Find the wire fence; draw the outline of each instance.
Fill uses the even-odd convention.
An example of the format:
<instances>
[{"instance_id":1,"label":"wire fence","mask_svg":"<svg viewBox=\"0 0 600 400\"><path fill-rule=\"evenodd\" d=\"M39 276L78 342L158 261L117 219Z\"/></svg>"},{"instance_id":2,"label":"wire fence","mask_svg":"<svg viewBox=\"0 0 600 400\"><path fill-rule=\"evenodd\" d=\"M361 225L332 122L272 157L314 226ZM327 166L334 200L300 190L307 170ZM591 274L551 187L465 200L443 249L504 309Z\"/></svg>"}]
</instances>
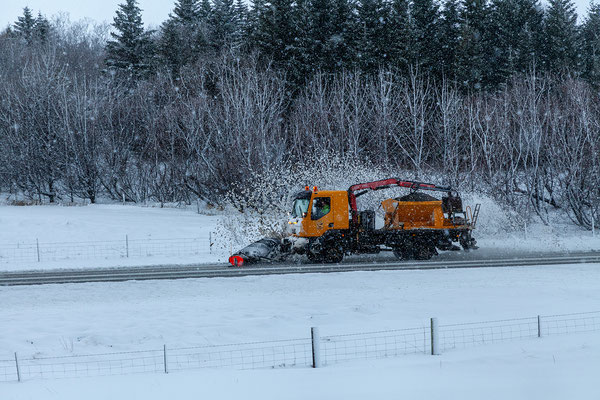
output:
<instances>
[{"instance_id":1,"label":"wire fence","mask_svg":"<svg viewBox=\"0 0 600 400\"><path fill-rule=\"evenodd\" d=\"M30 243L7 244L0 245L0 263L34 263L55 261L76 260L104 259L137 258L157 256L198 256L212 254L213 248L212 233L206 237L190 238L148 239L136 239L132 240L126 235L122 240L75 242L41 242L37 241Z\"/></svg>"},{"instance_id":2,"label":"wire fence","mask_svg":"<svg viewBox=\"0 0 600 400\"><path fill-rule=\"evenodd\" d=\"M43 379L72 378L98 376L132 374L136 373L159 372L163 371L163 351L157 350L150 350L146 351L138 351L75 356L18 359L20 380Z\"/></svg>"},{"instance_id":3,"label":"wire fence","mask_svg":"<svg viewBox=\"0 0 600 400\"><path fill-rule=\"evenodd\" d=\"M375 332L340 335L323 337L321 339L322 359L324 364L331 364L346 361L361 359L395 357L395 356L418 353L426 353L430 351L430 332L427 327L396 330L390 330Z\"/></svg>"},{"instance_id":4,"label":"wire fence","mask_svg":"<svg viewBox=\"0 0 600 400\"><path fill-rule=\"evenodd\" d=\"M168 350L168 369L173 371L204 368L224 368L247 369L295 367L305 367L310 366L312 361L311 339L292 339L278 341L249 343L234 345L208 346L172 349Z\"/></svg>"},{"instance_id":5,"label":"wire fence","mask_svg":"<svg viewBox=\"0 0 600 400\"><path fill-rule=\"evenodd\" d=\"M440 325L440 347L441 351L478 345L494 343L511 340L538 337L538 317L527 318L462 324Z\"/></svg>"},{"instance_id":6,"label":"wire fence","mask_svg":"<svg viewBox=\"0 0 600 400\"><path fill-rule=\"evenodd\" d=\"M326 336L312 335L306 338L236 344L170 348L165 346L161 349L54 357L39 357L21 358L14 352L14 358L0 357L0 382L40 379L70 378L141 373L162 373L207 368L249 369L303 367L330 365L342 362L364 359L396 357L411 354L437 354L455 349L513 340L520 340L562 334L600 331L600 311L595 312L542 316L515 319L444 325L433 324L424 327Z\"/></svg>"},{"instance_id":7,"label":"wire fence","mask_svg":"<svg viewBox=\"0 0 600 400\"><path fill-rule=\"evenodd\" d=\"M15 359L4 359L0 361L0 381L4 382L15 381L20 380L17 375L17 371L15 361Z\"/></svg>"},{"instance_id":8,"label":"wire fence","mask_svg":"<svg viewBox=\"0 0 600 400\"><path fill-rule=\"evenodd\" d=\"M543 318L543 324L541 324L540 335L543 336L563 334L588 332L600 330L600 312L589 312L585 313L568 314L545 316Z\"/></svg>"}]
</instances>

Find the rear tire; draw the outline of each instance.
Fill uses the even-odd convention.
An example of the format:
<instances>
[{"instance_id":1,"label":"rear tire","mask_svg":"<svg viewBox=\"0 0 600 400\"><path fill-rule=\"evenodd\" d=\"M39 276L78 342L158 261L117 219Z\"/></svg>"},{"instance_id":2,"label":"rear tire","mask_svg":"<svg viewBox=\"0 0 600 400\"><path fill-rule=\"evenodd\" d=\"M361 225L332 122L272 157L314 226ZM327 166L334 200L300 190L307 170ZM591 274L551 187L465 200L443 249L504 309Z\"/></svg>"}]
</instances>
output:
<instances>
[{"instance_id":1,"label":"rear tire","mask_svg":"<svg viewBox=\"0 0 600 400\"><path fill-rule=\"evenodd\" d=\"M437 254L436 248L429 245L423 245L416 247L414 250L414 255L416 260L427 260L431 259L434 255L438 255Z\"/></svg>"},{"instance_id":2,"label":"rear tire","mask_svg":"<svg viewBox=\"0 0 600 400\"><path fill-rule=\"evenodd\" d=\"M401 260L405 260L405 261L414 259L414 255L411 247L407 246L400 246L402 247L397 247L393 248L393 252L397 259Z\"/></svg>"},{"instance_id":3,"label":"rear tire","mask_svg":"<svg viewBox=\"0 0 600 400\"><path fill-rule=\"evenodd\" d=\"M412 243L409 245L400 246L393 249L393 252L396 257L401 260L427 260L431 259L435 255L437 255L437 251L435 247L428 244L423 244L418 242L416 243Z\"/></svg>"}]
</instances>

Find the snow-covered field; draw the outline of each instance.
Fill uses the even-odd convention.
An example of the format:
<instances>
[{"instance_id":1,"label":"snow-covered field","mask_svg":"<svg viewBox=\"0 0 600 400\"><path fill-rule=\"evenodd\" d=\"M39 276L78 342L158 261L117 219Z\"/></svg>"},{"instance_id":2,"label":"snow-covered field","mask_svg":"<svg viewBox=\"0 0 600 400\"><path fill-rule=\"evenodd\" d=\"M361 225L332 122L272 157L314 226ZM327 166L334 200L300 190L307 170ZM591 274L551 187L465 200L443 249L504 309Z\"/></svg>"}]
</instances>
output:
<instances>
[{"instance_id":1,"label":"snow-covered field","mask_svg":"<svg viewBox=\"0 0 600 400\"><path fill-rule=\"evenodd\" d=\"M600 310L600 264L492 269L365 272L182 280L10 287L0 290L0 320L4 321L0 341L0 357L10 357L15 350L23 357L94 353L190 345L215 344L307 337L311 326L319 326L323 335L423 326L434 315L444 324ZM579 394L592 398L599 393L594 377L600 369L600 338L598 333L548 337L449 351L439 356L413 355L391 360L378 360L332 365L319 370L301 369L250 371L208 370L163 375L158 374L1 384L2 399L48 398L69 400L84 397L92 399L121 398L125 399L196 398L201 395L219 398L386 398L404 395L419 398L533 398L560 399Z\"/></svg>"},{"instance_id":2,"label":"snow-covered field","mask_svg":"<svg viewBox=\"0 0 600 400\"><path fill-rule=\"evenodd\" d=\"M99 267L225 262L229 254L229 245L215 246L210 250L209 239L215 232L220 217L206 214L199 214L192 209L145 207L113 204L114 205L61 206L55 205L17 207L0 205L0 270ZM101 246L109 247L111 242L121 242L121 247L125 247L125 237L132 243L138 241L150 243L176 239L199 239L201 247L199 255L184 252L180 255L124 258L124 254L100 253L98 257L76 257L72 259L44 260L44 249L51 248L74 252L73 248L82 250L84 253L95 244ZM35 249L37 239L42 249L41 263L35 260ZM15 249L23 245L32 247L26 258ZM2 257L3 252L7 255Z\"/></svg>"},{"instance_id":3,"label":"snow-covered field","mask_svg":"<svg viewBox=\"0 0 600 400\"><path fill-rule=\"evenodd\" d=\"M4 384L0 388L3 400L79 400L83 398L90 400L120 399L127 400L161 400L165 399L194 400L205 398L216 399L302 400L309 399L327 400L334 399L354 400L375 399L480 400L532 400L596 399L600 397L600 387L596 384L600 365L600 343L597 333L480 347L434 357L421 356L357 362L319 369L289 369L238 371L205 370L165 375L137 375Z\"/></svg>"}]
</instances>

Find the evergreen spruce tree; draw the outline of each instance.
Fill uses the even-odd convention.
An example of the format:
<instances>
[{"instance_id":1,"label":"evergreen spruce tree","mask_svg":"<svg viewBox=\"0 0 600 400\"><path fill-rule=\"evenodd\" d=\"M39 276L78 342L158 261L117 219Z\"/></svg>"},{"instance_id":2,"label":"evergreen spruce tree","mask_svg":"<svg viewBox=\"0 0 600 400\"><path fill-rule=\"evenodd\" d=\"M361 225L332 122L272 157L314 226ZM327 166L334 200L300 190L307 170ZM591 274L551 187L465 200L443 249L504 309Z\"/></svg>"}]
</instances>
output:
<instances>
[{"instance_id":1,"label":"evergreen spruce tree","mask_svg":"<svg viewBox=\"0 0 600 400\"><path fill-rule=\"evenodd\" d=\"M344 69L354 69L357 65L357 42L359 30L358 29L356 3L354 0L333 0L333 25L334 29L331 41L332 46L333 60L337 70Z\"/></svg>"},{"instance_id":2,"label":"evergreen spruce tree","mask_svg":"<svg viewBox=\"0 0 600 400\"><path fill-rule=\"evenodd\" d=\"M234 0L214 0L212 12L209 22L211 34L210 45L218 52L225 48L235 48L239 47L241 39L240 29Z\"/></svg>"},{"instance_id":3,"label":"evergreen spruce tree","mask_svg":"<svg viewBox=\"0 0 600 400\"><path fill-rule=\"evenodd\" d=\"M305 59L308 64L307 69L318 70L328 72L334 72L351 66L353 56L352 52L355 47L353 41L355 35L351 18L352 9L348 0L302 0L303 7L297 9L300 35L306 35L305 43L299 45L307 51ZM309 28L303 32L302 28L305 23Z\"/></svg>"},{"instance_id":4,"label":"evergreen spruce tree","mask_svg":"<svg viewBox=\"0 0 600 400\"><path fill-rule=\"evenodd\" d=\"M245 32L246 40L245 42L246 46L246 50L249 52L257 50L259 46L261 35L261 26L262 20L260 16L263 11L265 7L264 0L252 0L249 8L247 13L246 22L246 28Z\"/></svg>"},{"instance_id":5,"label":"evergreen spruce tree","mask_svg":"<svg viewBox=\"0 0 600 400\"><path fill-rule=\"evenodd\" d=\"M359 33L357 47L357 55L360 68L367 73L374 73L381 67L387 65L392 55L393 50L390 46L390 11L389 4L382 0L361 0L358 4L358 15Z\"/></svg>"},{"instance_id":6,"label":"evergreen spruce tree","mask_svg":"<svg viewBox=\"0 0 600 400\"><path fill-rule=\"evenodd\" d=\"M135 79L145 76L152 69L153 49L149 32L144 31L141 15L141 10L137 4L137 0L126 0L126 2L119 5L113 24L115 32L111 32L112 40L108 41L106 47L107 56L105 61L110 70L112 70L130 79Z\"/></svg>"},{"instance_id":7,"label":"evergreen spruce tree","mask_svg":"<svg viewBox=\"0 0 600 400\"><path fill-rule=\"evenodd\" d=\"M296 91L299 86L303 86L305 82L309 77L312 71L316 70L319 66L320 58L319 59L310 51L313 47L313 42L311 36L312 25L311 12L311 0L296 0L293 5L292 18L294 22L294 27L293 31L294 37L290 51L292 55L293 59L291 66L293 70L295 85L298 85L292 90ZM316 55L322 57L322 52Z\"/></svg>"},{"instance_id":8,"label":"evergreen spruce tree","mask_svg":"<svg viewBox=\"0 0 600 400\"><path fill-rule=\"evenodd\" d=\"M440 36L438 28L439 10L438 3L434 0L413 0L411 12L412 22L412 36L413 58L412 62L420 67L421 71L434 76L438 76L440 72L439 67L441 57Z\"/></svg>"},{"instance_id":9,"label":"evergreen spruce tree","mask_svg":"<svg viewBox=\"0 0 600 400\"><path fill-rule=\"evenodd\" d=\"M600 87L600 5L591 2L586 19L583 24L581 31L581 54L582 58L581 63L581 68L582 76L590 82L596 88Z\"/></svg>"},{"instance_id":10,"label":"evergreen spruce tree","mask_svg":"<svg viewBox=\"0 0 600 400\"><path fill-rule=\"evenodd\" d=\"M248 8L244 0L236 0L235 8L236 22L237 28L234 39L234 42L236 42L236 47L247 48L246 43L246 34L248 31Z\"/></svg>"},{"instance_id":11,"label":"evergreen spruce tree","mask_svg":"<svg viewBox=\"0 0 600 400\"><path fill-rule=\"evenodd\" d=\"M578 38L577 15L575 11L575 6L571 0L549 0L549 6L544 23L545 41L543 59L546 70L553 72L557 72L574 71L578 64L577 56L578 44Z\"/></svg>"},{"instance_id":12,"label":"evergreen spruce tree","mask_svg":"<svg viewBox=\"0 0 600 400\"><path fill-rule=\"evenodd\" d=\"M488 79L489 86L496 87L504 82L515 73L524 73L538 63L540 55L538 50L543 33L542 29L543 13L537 0L493 0L490 9L490 14L488 34L489 62L495 67L490 69Z\"/></svg>"},{"instance_id":13,"label":"evergreen spruce tree","mask_svg":"<svg viewBox=\"0 0 600 400\"><path fill-rule=\"evenodd\" d=\"M298 45L298 38L303 36L298 34L298 29L301 28L297 22L296 4L295 0L272 0L267 4L261 0L254 3L253 12L257 20L253 36L253 40L257 49L269 60L273 62L275 66L286 72L288 79L292 84L294 90L304 83L306 67L302 61L302 55Z\"/></svg>"},{"instance_id":14,"label":"evergreen spruce tree","mask_svg":"<svg viewBox=\"0 0 600 400\"><path fill-rule=\"evenodd\" d=\"M206 24L201 23L202 8L197 0L180 0L176 2L173 12L161 27L161 34L158 43L158 49L160 57L167 66L174 76L178 76L181 68L196 61L200 55L207 51L207 34Z\"/></svg>"},{"instance_id":15,"label":"evergreen spruce tree","mask_svg":"<svg viewBox=\"0 0 600 400\"><path fill-rule=\"evenodd\" d=\"M459 44L461 39L461 25L459 5L458 0L446 0L441 14L440 29L440 47L441 71L444 77L454 80L456 75L457 61Z\"/></svg>"},{"instance_id":16,"label":"evergreen spruce tree","mask_svg":"<svg viewBox=\"0 0 600 400\"><path fill-rule=\"evenodd\" d=\"M174 20L174 21L183 25L194 25L198 22L200 14L200 6L197 0L176 0L175 6L173 10L173 15L169 18Z\"/></svg>"},{"instance_id":17,"label":"evergreen spruce tree","mask_svg":"<svg viewBox=\"0 0 600 400\"><path fill-rule=\"evenodd\" d=\"M479 90L484 88L485 80L490 68L494 67L487 59L486 36L487 38L486 26L488 19L487 15L488 9L485 0L464 0L461 12L461 38L458 49L456 73L457 81L462 88L466 90L472 89Z\"/></svg>"},{"instance_id":18,"label":"evergreen spruce tree","mask_svg":"<svg viewBox=\"0 0 600 400\"><path fill-rule=\"evenodd\" d=\"M308 21L307 38L306 42L307 48L307 61L314 70L331 70L333 61L333 45L332 40L335 30L334 24L333 5L332 0L309 0L305 3L307 7L297 10L299 14L306 14ZM298 16L302 19L302 15Z\"/></svg>"},{"instance_id":19,"label":"evergreen spruce tree","mask_svg":"<svg viewBox=\"0 0 600 400\"><path fill-rule=\"evenodd\" d=\"M390 58L391 64L401 72L407 72L410 62L414 57L411 53L411 30L409 0L392 0L390 9L389 38L390 42L388 46L390 50Z\"/></svg>"},{"instance_id":20,"label":"evergreen spruce tree","mask_svg":"<svg viewBox=\"0 0 600 400\"><path fill-rule=\"evenodd\" d=\"M212 6L210 2L210 0L201 0L199 4L198 13L199 20L202 22L207 22L209 19L211 15L212 11Z\"/></svg>"},{"instance_id":21,"label":"evergreen spruce tree","mask_svg":"<svg viewBox=\"0 0 600 400\"><path fill-rule=\"evenodd\" d=\"M34 37L37 42L44 45L48 42L51 28L50 24L46 18L40 13L38 13L38 17L36 19L34 29Z\"/></svg>"},{"instance_id":22,"label":"evergreen spruce tree","mask_svg":"<svg viewBox=\"0 0 600 400\"><path fill-rule=\"evenodd\" d=\"M34 40L34 33L36 21L30 8L26 7L23 10L23 15L19 17L17 21L14 25L14 33L18 36L22 38L27 44L31 45Z\"/></svg>"}]
</instances>

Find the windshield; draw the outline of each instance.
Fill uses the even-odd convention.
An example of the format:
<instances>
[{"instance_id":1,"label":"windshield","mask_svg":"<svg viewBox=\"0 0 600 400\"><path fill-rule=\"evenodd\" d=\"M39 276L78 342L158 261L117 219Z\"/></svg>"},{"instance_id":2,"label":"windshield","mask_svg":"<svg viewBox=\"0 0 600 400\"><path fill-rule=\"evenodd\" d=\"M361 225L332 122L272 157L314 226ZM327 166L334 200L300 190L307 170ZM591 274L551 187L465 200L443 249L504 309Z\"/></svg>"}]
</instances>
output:
<instances>
[{"instance_id":1,"label":"windshield","mask_svg":"<svg viewBox=\"0 0 600 400\"><path fill-rule=\"evenodd\" d=\"M303 218L308 210L310 199L296 199L293 204L293 208L291 216L295 218Z\"/></svg>"}]
</instances>

